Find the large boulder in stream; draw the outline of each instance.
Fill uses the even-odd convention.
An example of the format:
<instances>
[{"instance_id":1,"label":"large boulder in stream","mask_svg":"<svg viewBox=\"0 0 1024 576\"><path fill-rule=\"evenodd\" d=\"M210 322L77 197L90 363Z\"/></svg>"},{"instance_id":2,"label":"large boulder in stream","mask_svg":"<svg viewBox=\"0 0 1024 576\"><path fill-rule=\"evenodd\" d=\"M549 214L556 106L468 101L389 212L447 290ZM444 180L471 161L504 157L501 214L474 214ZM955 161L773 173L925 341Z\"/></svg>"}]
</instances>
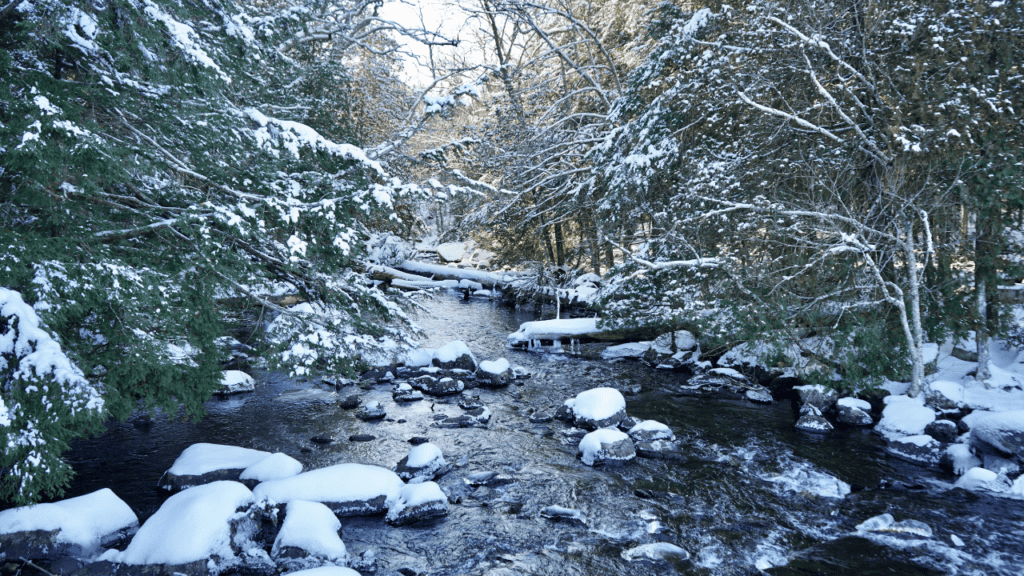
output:
<instances>
[{"instance_id":1,"label":"large boulder in stream","mask_svg":"<svg viewBox=\"0 0 1024 576\"><path fill-rule=\"evenodd\" d=\"M65 557L88 558L98 553L101 549L133 534L139 527L138 519L129 506L109 489L105 488L89 494L56 502L21 507L0 511L0 560L51 560Z\"/></svg>"},{"instance_id":2,"label":"large boulder in stream","mask_svg":"<svg viewBox=\"0 0 1024 576\"><path fill-rule=\"evenodd\" d=\"M448 511L448 499L436 482L424 482L405 485L400 491L398 497L388 510L385 520L392 525L403 525L447 515Z\"/></svg>"},{"instance_id":3,"label":"large boulder in stream","mask_svg":"<svg viewBox=\"0 0 1024 576\"><path fill-rule=\"evenodd\" d=\"M433 480L448 471L449 467L443 456L442 451L435 445L428 442L414 447L396 466L394 470L404 481L415 481Z\"/></svg>"},{"instance_id":4,"label":"large boulder in stream","mask_svg":"<svg viewBox=\"0 0 1024 576\"><path fill-rule=\"evenodd\" d=\"M840 423L851 426L869 426L873 424L873 420L870 414L871 410L871 405L867 401L851 397L840 398L836 403L837 411L836 420Z\"/></svg>"},{"instance_id":5,"label":"large boulder in stream","mask_svg":"<svg viewBox=\"0 0 1024 576\"><path fill-rule=\"evenodd\" d=\"M888 453L901 459L917 464L929 467L938 467L942 458L944 451L942 444L927 434L921 434L897 439L889 443L885 449Z\"/></svg>"},{"instance_id":6,"label":"large boulder in stream","mask_svg":"<svg viewBox=\"0 0 1024 576\"><path fill-rule=\"evenodd\" d=\"M820 433L831 432L834 428L830 422L822 415L821 410L814 405L809 403L801 406L800 412L801 414L795 425L797 429L809 432Z\"/></svg>"},{"instance_id":7,"label":"large boulder in stream","mask_svg":"<svg viewBox=\"0 0 1024 576\"><path fill-rule=\"evenodd\" d=\"M633 442L628 435L618 430L604 428L589 433L583 437L579 444L579 449L583 463L592 466L599 464L616 463L626 462L635 458L636 454Z\"/></svg>"},{"instance_id":8,"label":"large boulder in stream","mask_svg":"<svg viewBox=\"0 0 1024 576\"><path fill-rule=\"evenodd\" d=\"M1015 456L1024 463L1024 410L1013 410L1001 412L993 412L977 411L964 418L964 422L970 427L972 443L983 451L990 452L992 447L1005 456Z\"/></svg>"},{"instance_id":9,"label":"large boulder in stream","mask_svg":"<svg viewBox=\"0 0 1024 576\"><path fill-rule=\"evenodd\" d=\"M272 454L268 452L234 446L205 443L197 443L185 449L170 468L162 476L158 484L161 488L171 491L180 491L191 487L222 480L241 480L246 484L253 486L263 481L281 479L301 473L302 464L285 454Z\"/></svg>"},{"instance_id":10,"label":"large boulder in stream","mask_svg":"<svg viewBox=\"0 0 1024 576\"><path fill-rule=\"evenodd\" d=\"M612 388L602 387L582 392L575 397L566 401L564 405L571 415L576 426L589 430L613 427L617 426L622 419L626 417L625 406L625 400L621 392Z\"/></svg>"},{"instance_id":11,"label":"large boulder in stream","mask_svg":"<svg viewBox=\"0 0 1024 576\"><path fill-rule=\"evenodd\" d=\"M323 503L340 516L358 516L383 514L397 498L404 483L395 473L382 467L360 464L346 463L306 472L290 478L262 483L252 491L257 500L267 499L280 505L295 500L304 500Z\"/></svg>"},{"instance_id":12,"label":"large boulder in stream","mask_svg":"<svg viewBox=\"0 0 1024 576\"><path fill-rule=\"evenodd\" d=\"M432 365L444 369L462 369L472 372L477 370L477 363L472 353L466 344L462 340L457 340L448 343L435 351L432 360Z\"/></svg>"},{"instance_id":13,"label":"large boulder in stream","mask_svg":"<svg viewBox=\"0 0 1024 576\"><path fill-rule=\"evenodd\" d=\"M509 385L513 379L513 375L509 361L503 357L497 360L480 362L477 374L481 385L489 387L503 387Z\"/></svg>"},{"instance_id":14,"label":"large boulder in stream","mask_svg":"<svg viewBox=\"0 0 1024 576\"><path fill-rule=\"evenodd\" d=\"M346 563L349 558L348 550L339 535L341 523L331 510L324 504L299 500L294 500L287 505L285 517L271 550L271 557L288 567L288 559L306 559L311 557L328 562ZM302 562L295 565L301 566Z\"/></svg>"}]
</instances>

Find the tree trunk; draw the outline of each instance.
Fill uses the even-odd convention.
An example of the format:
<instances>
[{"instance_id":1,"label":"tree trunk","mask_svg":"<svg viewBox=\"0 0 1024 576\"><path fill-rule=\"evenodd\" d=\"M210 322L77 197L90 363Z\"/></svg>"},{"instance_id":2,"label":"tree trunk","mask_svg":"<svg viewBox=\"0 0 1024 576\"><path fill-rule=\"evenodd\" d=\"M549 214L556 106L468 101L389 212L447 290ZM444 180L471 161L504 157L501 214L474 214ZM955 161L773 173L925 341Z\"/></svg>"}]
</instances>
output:
<instances>
[{"instance_id":1,"label":"tree trunk","mask_svg":"<svg viewBox=\"0 0 1024 576\"><path fill-rule=\"evenodd\" d=\"M565 254L564 239L562 231L562 226L560 222L556 222L554 225L555 245L556 257L557 257L556 264L558 266L565 266Z\"/></svg>"},{"instance_id":2,"label":"tree trunk","mask_svg":"<svg viewBox=\"0 0 1024 576\"><path fill-rule=\"evenodd\" d=\"M975 254L976 341L976 347L978 355L978 365L975 379L988 385L991 378L990 360L990 346L991 336L989 328L989 320L991 313L989 302L989 292L995 293L996 244L995 233L999 224L998 209L990 209L978 214L976 225Z\"/></svg>"}]
</instances>

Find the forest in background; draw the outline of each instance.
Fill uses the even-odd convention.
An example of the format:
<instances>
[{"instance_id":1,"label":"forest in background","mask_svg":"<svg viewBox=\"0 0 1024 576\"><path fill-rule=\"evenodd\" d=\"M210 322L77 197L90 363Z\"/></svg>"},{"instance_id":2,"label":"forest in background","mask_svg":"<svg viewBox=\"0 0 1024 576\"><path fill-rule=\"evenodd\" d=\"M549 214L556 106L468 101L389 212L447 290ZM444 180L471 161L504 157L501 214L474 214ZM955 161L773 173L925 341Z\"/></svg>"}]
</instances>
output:
<instances>
[{"instance_id":1,"label":"forest in background","mask_svg":"<svg viewBox=\"0 0 1024 576\"><path fill-rule=\"evenodd\" d=\"M600 309L604 325L692 330L711 355L745 340L768 344L765 365L785 364L787 352L814 358L803 378L853 388L887 377L908 380L920 392L926 343L972 335L978 340L980 380L986 379L988 338L1012 334L1016 322L999 306L998 285L1018 280L1021 249L1024 7L1018 2L918 1L668 2L469 0L452 4L466 26L432 31L382 19L375 1L12 0L0 6L0 382L0 432L5 443L0 496L25 503L58 493L71 472L61 458L68 441L141 407L198 415L219 384L223 337L239 301L282 316L262 345L273 367L341 373L396 355L412 341L397 290L379 291L367 277L367 255L398 239L473 240L498 254L499 262L566 285L585 271L603 275ZM428 47L420 61L428 86L411 86L401 71L413 42ZM288 310L277 297L297 293L306 305Z\"/></svg>"}]
</instances>

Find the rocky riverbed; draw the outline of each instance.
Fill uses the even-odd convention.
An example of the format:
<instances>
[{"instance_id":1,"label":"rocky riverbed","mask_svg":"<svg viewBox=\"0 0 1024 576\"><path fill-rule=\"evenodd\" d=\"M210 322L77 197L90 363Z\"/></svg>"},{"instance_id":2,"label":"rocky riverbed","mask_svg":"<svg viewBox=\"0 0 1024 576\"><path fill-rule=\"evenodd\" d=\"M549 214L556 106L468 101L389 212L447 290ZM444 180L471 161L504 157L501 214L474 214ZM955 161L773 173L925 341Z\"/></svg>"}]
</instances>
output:
<instances>
[{"instance_id":1,"label":"rocky riverbed","mask_svg":"<svg viewBox=\"0 0 1024 576\"><path fill-rule=\"evenodd\" d=\"M397 477L396 488L418 485L416 470L425 467L446 502L418 521L396 522L387 504L378 510L383 516L344 516L332 511L340 530L322 513L278 502L272 511L234 487L213 497L238 504L227 517L251 519L248 550L235 541L236 563L219 557L191 566L190 570L288 572L322 563L347 564L363 574L645 574L676 571L699 574L800 573L946 573L1013 574L1024 558L1019 546L1020 502L952 488L956 477L888 455L882 437L864 428L842 424L824 434L796 429L800 403L747 397L759 388L727 371L708 372L704 385L681 372L653 369L644 363L601 359L605 345L582 345L577 355L509 351L504 338L529 319L486 302L440 298L424 302L427 311L416 318L430 338L423 346L435 350L460 339L481 363L505 358L532 375L495 385L493 372L466 374L458 367L380 371L359 382L318 379L295 383L278 374L256 373L257 391L209 403L210 417L196 424L156 415L113 426L105 436L75 445L72 457L80 475L69 496L85 495L109 487L145 527L176 496L157 487L162 476L190 446L203 443L246 448L298 462L307 473L352 465ZM586 421L559 409L593 389L617 390L625 407L605 457L586 464ZM346 555L312 554L298 546L274 546L291 514L336 535ZM124 563L131 540L117 536L97 546L112 548L101 571L129 574L163 569ZM96 573L97 562L38 560L37 565L66 572ZM613 444L627 436L637 457L623 458ZM20 558L6 557L4 571L32 570ZM642 442L666 442L660 458L639 448Z\"/></svg>"}]
</instances>

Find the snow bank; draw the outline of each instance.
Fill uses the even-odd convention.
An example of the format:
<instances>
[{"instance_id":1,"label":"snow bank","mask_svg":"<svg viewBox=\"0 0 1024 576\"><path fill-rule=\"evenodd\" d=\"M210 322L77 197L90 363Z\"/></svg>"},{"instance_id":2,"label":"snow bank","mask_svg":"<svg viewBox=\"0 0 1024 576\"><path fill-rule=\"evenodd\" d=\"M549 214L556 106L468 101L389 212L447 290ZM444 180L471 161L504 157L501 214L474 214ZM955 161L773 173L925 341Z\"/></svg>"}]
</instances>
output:
<instances>
[{"instance_id":1,"label":"snow bank","mask_svg":"<svg viewBox=\"0 0 1024 576\"><path fill-rule=\"evenodd\" d=\"M599 332L597 325L599 318L581 318L579 319L563 319L529 322L523 323L518 330L508 336L509 343L515 345L527 343L533 340L555 340L585 335Z\"/></svg>"},{"instance_id":2,"label":"snow bank","mask_svg":"<svg viewBox=\"0 0 1024 576\"><path fill-rule=\"evenodd\" d=\"M325 503L332 508L341 507L345 514L370 514L379 513L397 498L404 484L394 472L378 466L346 463L307 472L289 478L262 483L254 489L253 494L257 500L267 499L275 503L287 503L293 500L303 500Z\"/></svg>"},{"instance_id":3,"label":"snow bank","mask_svg":"<svg viewBox=\"0 0 1024 576\"><path fill-rule=\"evenodd\" d=\"M925 427L936 419L935 412L923 405L924 399L923 395L916 398L899 395L895 396L887 396L884 400L887 405L882 414L882 418L875 429L890 441L906 436L913 436L923 434Z\"/></svg>"},{"instance_id":4,"label":"snow bank","mask_svg":"<svg viewBox=\"0 0 1024 576\"><path fill-rule=\"evenodd\" d=\"M281 453L275 453L252 465L245 469L240 475L240 480L254 480L258 482L263 482L282 479L294 476L301 473L303 466L300 462L285 454Z\"/></svg>"},{"instance_id":5,"label":"snow bank","mask_svg":"<svg viewBox=\"0 0 1024 576\"><path fill-rule=\"evenodd\" d=\"M144 523L124 552L111 551L103 555L100 559L129 564L157 564L178 565L206 559L215 555L223 559L230 559L235 557L230 545L231 533L229 522L235 516L238 509L253 503L253 493L239 482L219 481L186 490L170 497L153 516Z\"/></svg>"},{"instance_id":6,"label":"snow bank","mask_svg":"<svg viewBox=\"0 0 1024 576\"><path fill-rule=\"evenodd\" d=\"M26 531L59 531L54 542L80 546L84 555L91 555L122 532L138 526L138 519L129 506L109 489L105 488L89 494L52 503L46 503L10 509L0 512L0 535Z\"/></svg>"},{"instance_id":7,"label":"snow bank","mask_svg":"<svg viewBox=\"0 0 1024 576\"><path fill-rule=\"evenodd\" d=\"M459 242L451 242L449 243L440 244L436 249L437 254L444 262L457 262L463 259L467 250L466 244Z\"/></svg>"},{"instance_id":8,"label":"snow bank","mask_svg":"<svg viewBox=\"0 0 1024 576\"><path fill-rule=\"evenodd\" d=\"M476 364L476 359L464 341L458 340L447 343L435 351L432 357L442 363L447 363L454 362L464 355L468 355L472 359L474 364Z\"/></svg>"},{"instance_id":9,"label":"snow bank","mask_svg":"<svg viewBox=\"0 0 1024 576\"><path fill-rule=\"evenodd\" d=\"M293 500L287 506L285 518L279 533L273 544L271 555L276 558L283 548L290 547L300 548L310 554L327 560L344 562L348 560L347 548L337 533L341 528L341 523L331 510L322 504L300 500Z\"/></svg>"}]
</instances>

